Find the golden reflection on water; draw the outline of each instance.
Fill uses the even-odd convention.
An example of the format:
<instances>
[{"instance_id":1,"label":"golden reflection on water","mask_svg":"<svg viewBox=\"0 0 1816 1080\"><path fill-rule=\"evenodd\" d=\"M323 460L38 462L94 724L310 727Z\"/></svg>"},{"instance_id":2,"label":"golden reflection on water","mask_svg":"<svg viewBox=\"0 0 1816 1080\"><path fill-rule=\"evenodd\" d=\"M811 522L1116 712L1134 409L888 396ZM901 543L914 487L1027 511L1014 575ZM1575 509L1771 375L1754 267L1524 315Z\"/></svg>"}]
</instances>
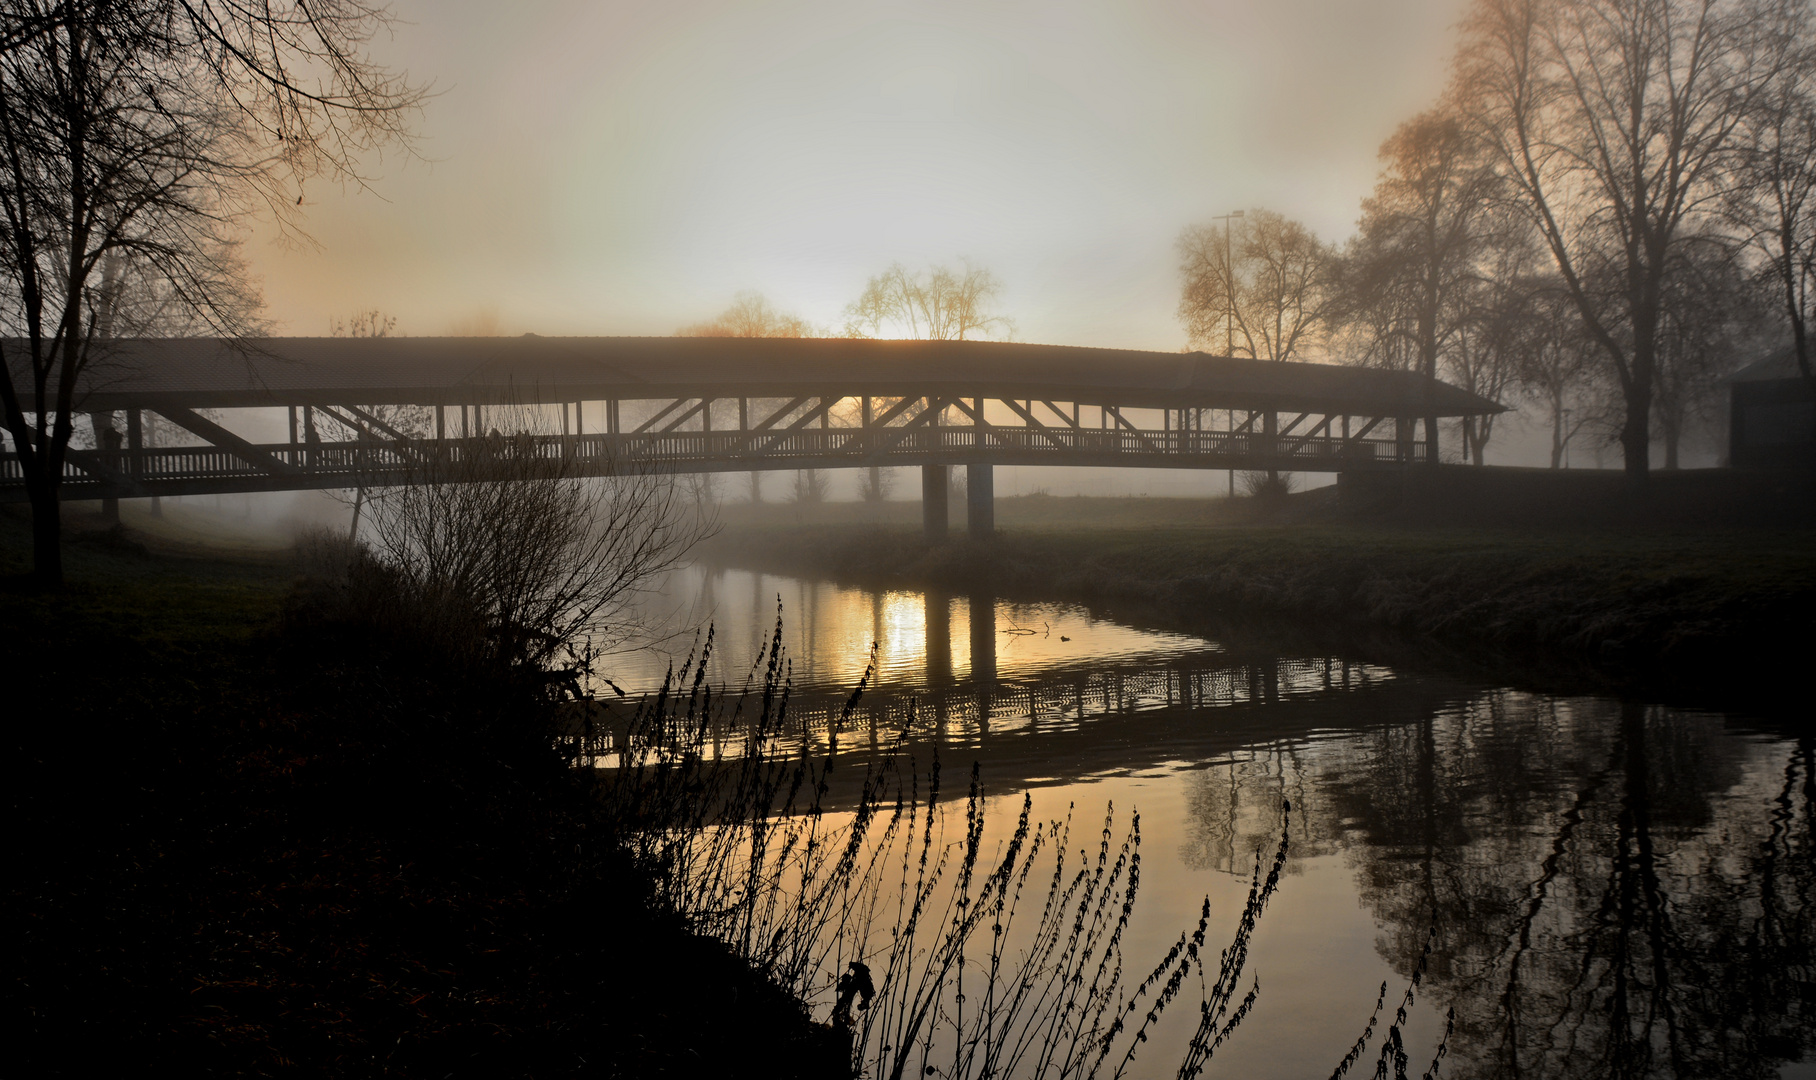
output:
<instances>
[{"instance_id":1,"label":"golden reflection on water","mask_svg":"<svg viewBox=\"0 0 1816 1080\"><path fill-rule=\"evenodd\" d=\"M783 643L796 686L830 689L855 687L876 649L878 686L940 689L951 684L993 679L1006 670L1027 678L1051 669L1087 663L1125 662L1217 648L1212 642L1188 635L1142 630L1095 618L1078 606L1059 604L1011 604L932 591L870 590L746 571L696 566L673 574L640 605L647 645L609 655L600 670L631 693L655 690L671 667L679 667L708 625L715 630L714 656L707 673L713 681L735 686L762 659L780 611Z\"/></svg>"}]
</instances>

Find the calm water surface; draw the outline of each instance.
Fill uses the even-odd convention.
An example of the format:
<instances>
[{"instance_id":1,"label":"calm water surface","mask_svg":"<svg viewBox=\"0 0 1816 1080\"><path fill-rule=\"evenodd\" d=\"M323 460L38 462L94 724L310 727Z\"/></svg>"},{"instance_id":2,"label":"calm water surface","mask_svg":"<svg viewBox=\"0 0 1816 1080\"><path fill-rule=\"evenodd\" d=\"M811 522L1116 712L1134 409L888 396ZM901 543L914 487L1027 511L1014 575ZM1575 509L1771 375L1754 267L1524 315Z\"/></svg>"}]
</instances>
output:
<instances>
[{"instance_id":1,"label":"calm water surface","mask_svg":"<svg viewBox=\"0 0 1816 1080\"><path fill-rule=\"evenodd\" d=\"M1428 1065L1449 1008L1457 1021L1443 1076L1816 1076L1816 928L1810 896L1816 881L1816 747L1801 716L1730 716L1599 697L1558 697L1390 669L1343 656L1305 655L1122 624L1067 604L1016 604L960 595L851 589L824 582L698 567L677 573L643 607L646 621L670 635L659 646L612 657L605 669L632 696L653 689L695 644L694 627L717 627L711 680L736 690L770 638L780 605L795 694L789 715L818 740L875 654L878 674L839 750L860 755L906 730L912 747L953 767L980 762L995 838L1007 833L1027 791L1039 816L1097 821L1108 806L1142 815L1142 888L1127 953L1138 966L1158 958L1211 897L1215 944L1233 929L1258 852L1278 840L1283 800L1293 803L1288 876L1262 920L1249 967L1263 987L1256 1011L1212 1063L1211 1076L1327 1077L1363 1025L1385 981L1391 1010L1435 928L1429 974L1407 1026L1414 1076ZM1137 1074L1172 1076L1185 1030L1177 1024L1159 1031ZM1372 1055L1350 1075L1372 1075Z\"/></svg>"}]
</instances>

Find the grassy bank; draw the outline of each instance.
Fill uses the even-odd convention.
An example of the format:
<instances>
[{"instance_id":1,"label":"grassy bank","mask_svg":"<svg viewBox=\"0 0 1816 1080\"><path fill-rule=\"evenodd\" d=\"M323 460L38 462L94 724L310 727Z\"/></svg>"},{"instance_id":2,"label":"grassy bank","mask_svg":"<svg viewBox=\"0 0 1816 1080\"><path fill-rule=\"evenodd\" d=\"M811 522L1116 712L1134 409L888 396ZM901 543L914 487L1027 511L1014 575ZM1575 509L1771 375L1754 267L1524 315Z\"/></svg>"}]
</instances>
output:
<instances>
[{"instance_id":1,"label":"grassy bank","mask_svg":"<svg viewBox=\"0 0 1816 1080\"><path fill-rule=\"evenodd\" d=\"M1317 626L1387 631L1440 649L1516 665L1529 661L1635 686L1703 688L1794 674L1802 654L1816 637L1816 536L1806 531L1671 532L1416 530L1357 525L1217 526L1176 521L1130 526L1101 507L1091 527L1004 524L994 541L928 544L915 528L847 522L804 526L736 522L716 541L710 557L726 563L800 574L831 575L857 583L942 586L1025 599L1045 598L1168 609L1176 613L1244 612L1286 617ZM1027 516L1007 500L1002 523Z\"/></svg>"},{"instance_id":2,"label":"grassy bank","mask_svg":"<svg viewBox=\"0 0 1816 1080\"><path fill-rule=\"evenodd\" d=\"M587 788L551 747L546 708L527 688L486 673L457 670L415 646L322 615L279 557L247 550L232 558L133 534L90 532L69 544L67 590L40 596L24 580L27 535L22 515L0 512L0 618L4 618L13 860L6 897L13 942L5 995L14 1067L30 1075L93 1074L119 1059L196 1074L365 1076L668 1075L837 1075L844 1056L791 1000L713 942L696 937L649 895L648 878L619 851Z\"/></svg>"}]
</instances>

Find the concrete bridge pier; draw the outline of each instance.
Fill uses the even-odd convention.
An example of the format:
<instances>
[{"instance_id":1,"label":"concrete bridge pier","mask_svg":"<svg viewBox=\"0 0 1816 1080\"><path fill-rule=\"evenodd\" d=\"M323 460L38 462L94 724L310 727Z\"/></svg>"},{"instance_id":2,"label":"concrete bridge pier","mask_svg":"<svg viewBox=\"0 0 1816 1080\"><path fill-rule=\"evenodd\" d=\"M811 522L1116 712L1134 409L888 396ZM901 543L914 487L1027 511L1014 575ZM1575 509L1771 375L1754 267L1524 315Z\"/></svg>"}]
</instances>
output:
<instances>
[{"instance_id":1,"label":"concrete bridge pier","mask_svg":"<svg viewBox=\"0 0 1816 1080\"><path fill-rule=\"evenodd\" d=\"M926 539L932 542L944 541L948 535L948 474L946 465L924 465L921 470L922 478L923 522Z\"/></svg>"},{"instance_id":2,"label":"concrete bridge pier","mask_svg":"<svg viewBox=\"0 0 1816 1080\"><path fill-rule=\"evenodd\" d=\"M969 535L973 540L986 539L994 534L994 511L993 466L989 464L967 464L967 514Z\"/></svg>"}]
</instances>

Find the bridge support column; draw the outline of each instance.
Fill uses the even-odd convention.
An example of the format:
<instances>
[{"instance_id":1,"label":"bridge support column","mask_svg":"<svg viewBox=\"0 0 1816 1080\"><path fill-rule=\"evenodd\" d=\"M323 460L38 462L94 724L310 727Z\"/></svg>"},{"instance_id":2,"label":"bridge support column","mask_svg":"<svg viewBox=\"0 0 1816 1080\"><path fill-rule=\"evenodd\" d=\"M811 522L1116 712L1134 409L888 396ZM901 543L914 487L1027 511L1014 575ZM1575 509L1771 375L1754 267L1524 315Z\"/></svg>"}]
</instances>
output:
<instances>
[{"instance_id":1,"label":"bridge support column","mask_svg":"<svg viewBox=\"0 0 1816 1080\"><path fill-rule=\"evenodd\" d=\"M972 539L986 539L994 534L994 511L993 466L989 464L967 464L967 505L968 533Z\"/></svg>"},{"instance_id":2,"label":"bridge support column","mask_svg":"<svg viewBox=\"0 0 1816 1080\"><path fill-rule=\"evenodd\" d=\"M974 683L982 696L995 685L997 675L997 635L994 611L994 598L989 595L972 593L968 599L968 612L971 674ZM987 726L988 696L979 697L980 724Z\"/></svg>"},{"instance_id":3,"label":"bridge support column","mask_svg":"<svg viewBox=\"0 0 1816 1080\"><path fill-rule=\"evenodd\" d=\"M113 412L90 412L95 450L102 452L102 460L117 469L121 463L119 452L122 444L121 435L113 424ZM101 519L110 524L119 524L119 503L117 498L106 498L101 501Z\"/></svg>"},{"instance_id":4,"label":"bridge support column","mask_svg":"<svg viewBox=\"0 0 1816 1080\"><path fill-rule=\"evenodd\" d=\"M950 687L952 680L951 629L950 598L943 590L931 587L923 595L924 611L926 669L927 686L931 690L943 690Z\"/></svg>"},{"instance_id":5,"label":"bridge support column","mask_svg":"<svg viewBox=\"0 0 1816 1080\"><path fill-rule=\"evenodd\" d=\"M948 536L948 467L944 465L922 465L923 524L926 538L930 541L943 541Z\"/></svg>"}]
</instances>

